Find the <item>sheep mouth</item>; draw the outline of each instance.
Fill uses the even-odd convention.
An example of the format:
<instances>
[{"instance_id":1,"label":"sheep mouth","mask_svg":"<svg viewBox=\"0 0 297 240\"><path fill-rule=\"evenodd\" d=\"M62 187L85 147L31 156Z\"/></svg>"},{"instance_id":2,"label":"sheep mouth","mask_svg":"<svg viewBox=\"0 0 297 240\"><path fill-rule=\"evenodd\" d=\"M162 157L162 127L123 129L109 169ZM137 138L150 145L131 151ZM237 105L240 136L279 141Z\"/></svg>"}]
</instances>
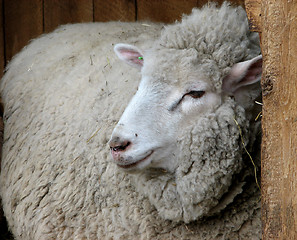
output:
<instances>
[{"instance_id":1,"label":"sheep mouth","mask_svg":"<svg viewBox=\"0 0 297 240\"><path fill-rule=\"evenodd\" d=\"M154 151L151 151L147 156L137 161L130 164L125 165L117 164L118 167L125 169L130 169L137 166L139 164L145 161L152 155Z\"/></svg>"}]
</instances>

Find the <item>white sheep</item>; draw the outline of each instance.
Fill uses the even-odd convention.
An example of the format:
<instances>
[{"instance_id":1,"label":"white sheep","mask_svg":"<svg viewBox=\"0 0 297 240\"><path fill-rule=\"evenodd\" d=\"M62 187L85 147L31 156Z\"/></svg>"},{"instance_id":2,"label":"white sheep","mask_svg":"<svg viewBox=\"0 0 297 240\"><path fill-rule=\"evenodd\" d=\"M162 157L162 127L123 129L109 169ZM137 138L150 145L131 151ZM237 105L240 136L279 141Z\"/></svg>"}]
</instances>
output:
<instances>
[{"instance_id":1,"label":"white sheep","mask_svg":"<svg viewBox=\"0 0 297 240\"><path fill-rule=\"evenodd\" d=\"M11 61L1 83L1 92L5 109L4 117L5 127L0 190L5 214L10 228L16 239L250 239L261 239L259 191L254 176L254 166L245 153L252 148L259 134L259 122L253 121L258 110L254 103L260 92L261 60L259 44L257 35L249 32L244 9L224 3L220 9L210 4L201 10L195 9L190 16L184 16L182 21L162 28L162 24L123 23L119 22L65 25L53 32L33 41ZM131 69L118 61L113 52L113 48L120 59L136 67ZM142 78L137 90L140 68ZM258 164L258 159L254 157L254 163ZM128 101L135 94L129 105ZM113 132L113 127L120 118ZM111 147L112 162L109 151Z\"/></svg>"}]
</instances>

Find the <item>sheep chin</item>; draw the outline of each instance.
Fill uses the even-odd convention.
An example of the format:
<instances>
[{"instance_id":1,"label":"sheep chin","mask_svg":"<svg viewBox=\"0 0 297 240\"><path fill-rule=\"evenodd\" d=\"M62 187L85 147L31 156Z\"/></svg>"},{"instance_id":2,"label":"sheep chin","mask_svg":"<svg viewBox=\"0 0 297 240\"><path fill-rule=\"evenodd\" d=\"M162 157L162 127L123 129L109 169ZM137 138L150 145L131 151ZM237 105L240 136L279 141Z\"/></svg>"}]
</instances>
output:
<instances>
[{"instance_id":1,"label":"sheep chin","mask_svg":"<svg viewBox=\"0 0 297 240\"><path fill-rule=\"evenodd\" d=\"M174 172L165 172L162 174L150 174L144 171L132 176L136 190L148 197L152 205L156 207L160 216L165 219L177 222L182 221L187 223L214 214L213 208L219 204L221 198L228 190L231 185L233 176L239 173L243 166L241 158L242 154L241 146L239 141L240 135L239 130L234 121L234 115L242 128L243 129L248 129L248 122L244 115L244 109L237 106L231 99L223 104L216 110L215 114L211 114L197 120L197 122L183 129L184 135L178 141L178 146L174 155L178 162L178 166ZM247 141L247 132L244 132L242 136ZM225 139L231 139L226 143Z\"/></svg>"},{"instance_id":2,"label":"sheep chin","mask_svg":"<svg viewBox=\"0 0 297 240\"><path fill-rule=\"evenodd\" d=\"M152 150L143 158L141 158L131 163L127 164L121 164L117 163L117 166L121 169L128 172L136 172L141 170L145 168L149 165L151 161L151 157L154 152L154 150Z\"/></svg>"}]
</instances>

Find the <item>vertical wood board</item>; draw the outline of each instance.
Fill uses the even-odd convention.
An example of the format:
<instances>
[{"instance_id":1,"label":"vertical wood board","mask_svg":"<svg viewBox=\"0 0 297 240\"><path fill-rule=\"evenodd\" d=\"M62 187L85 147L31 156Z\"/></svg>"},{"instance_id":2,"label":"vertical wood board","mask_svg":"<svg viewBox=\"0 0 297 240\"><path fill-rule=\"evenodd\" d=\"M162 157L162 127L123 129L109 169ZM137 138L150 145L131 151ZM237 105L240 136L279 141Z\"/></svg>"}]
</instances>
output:
<instances>
[{"instance_id":1,"label":"vertical wood board","mask_svg":"<svg viewBox=\"0 0 297 240\"><path fill-rule=\"evenodd\" d=\"M246 0L245 5L245 6L247 13L248 19L249 17L250 29L251 31L260 32L261 32L261 1L259 0Z\"/></svg>"},{"instance_id":2,"label":"vertical wood board","mask_svg":"<svg viewBox=\"0 0 297 240\"><path fill-rule=\"evenodd\" d=\"M220 5L227 0L209 0L211 1L207 0L197 0L197 7L200 8L204 6L206 4L214 2L218 3ZM244 0L228 0L228 2L230 2L232 4L236 6L237 5L245 6L244 5Z\"/></svg>"},{"instance_id":3,"label":"vertical wood board","mask_svg":"<svg viewBox=\"0 0 297 240\"><path fill-rule=\"evenodd\" d=\"M101 0L94 0L94 21L102 22L111 21L135 21L136 19L136 0L115 0L111 1Z\"/></svg>"},{"instance_id":4,"label":"vertical wood board","mask_svg":"<svg viewBox=\"0 0 297 240\"><path fill-rule=\"evenodd\" d=\"M84 22L93 22L93 0L62 0L64 1L58 0L44 0L44 29L46 33L53 30L60 25L69 23Z\"/></svg>"},{"instance_id":5,"label":"vertical wood board","mask_svg":"<svg viewBox=\"0 0 297 240\"><path fill-rule=\"evenodd\" d=\"M4 7L5 29L5 42L6 60L9 61L13 55L20 51L23 46L27 44L29 40L38 36L43 33L43 26L42 22L43 16L43 11L42 9L43 5L42 0L20 0L14 1L8 0L4 0Z\"/></svg>"},{"instance_id":6,"label":"vertical wood board","mask_svg":"<svg viewBox=\"0 0 297 240\"><path fill-rule=\"evenodd\" d=\"M172 23L176 20L180 20L183 14L190 14L193 8L196 7L200 8L204 5L210 2L216 2L221 5L225 0L215 0L211 1L205 0L153 0L149 1L143 0L137 0L137 20L149 20L155 22L159 22ZM244 0L230 0L228 1L235 5L240 5L244 6Z\"/></svg>"},{"instance_id":7,"label":"vertical wood board","mask_svg":"<svg viewBox=\"0 0 297 240\"><path fill-rule=\"evenodd\" d=\"M3 0L0 0L0 79L2 78L5 65L5 60L4 43L4 34L3 21L4 13L3 4ZM3 118L3 109L1 95L0 97L0 172L1 170L1 152L2 148L3 126L2 116ZM1 222L1 209L0 211L0 224Z\"/></svg>"},{"instance_id":8,"label":"vertical wood board","mask_svg":"<svg viewBox=\"0 0 297 240\"><path fill-rule=\"evenodd\" d=\"M297 127L297 30L297 1L267 0L262 0L261 5L262 25L261 29L262 33L262 50L264 58L264 66L262 82L263 94L263 119L262 126L263 130L262 153L262 207L263 239L269 240L278 239L282 240L289 239L297 239Z\"/></svg>"},{"instance_id":9,"label":"vertical wood board","mask_svg":"<svg viewBox=\"0 0 297 240\"><path fill-rule=\"evenodd\" d=\"M197 0L149 0L151 1L143 0L137 0L137 20L159 22L171 23L176 20L180 20L183 14L187 14L191 13L192 8L197 7Z\"/></svg>"},{"instance_id":10,"label":"vertical wood board","mask_svg":"<svg viewBox=\"0 0 297 240\"><path fill-rule=\"evenodd\" d=\"M0 78L2 77L4 68L5 61L4 48L4 37L3 20L3 0L0 0Z\"/></svg>"}]
</instances>

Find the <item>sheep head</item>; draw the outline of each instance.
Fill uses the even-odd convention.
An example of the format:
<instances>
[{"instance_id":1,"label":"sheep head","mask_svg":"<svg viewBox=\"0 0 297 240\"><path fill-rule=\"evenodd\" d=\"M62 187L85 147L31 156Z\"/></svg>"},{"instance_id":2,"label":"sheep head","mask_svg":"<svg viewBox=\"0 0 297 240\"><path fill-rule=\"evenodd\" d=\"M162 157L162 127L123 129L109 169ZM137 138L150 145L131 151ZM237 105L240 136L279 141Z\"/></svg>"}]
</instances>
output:
<instances>
[{"instance_id":1,"label":"sheep head","mask_svg":"<svg viewBox=\"0 0 297 240\"><path fill-rule=\"evenodd\" d=\"M257 35L249 32L246 14L242 8L233 8L225 2L219 10L214 6L206 7L201 10L193 10L193 14L183 19L181 23L174 24L164 29L159 39L155 41L150 49L143 51L134 46L123 44L115 45L115 52L121 60L141 70L142 77L137 91L119 121L113 132L109 143L113 160L120 168L132 174L128 175L134 180L134 185L139 192L148 197L163 218L175 221L189 222L220 211L222 202L230 203L239 192L230 190L234 176L244 170L243 150L248 144L252 145L259 125L254 123L255 100L261 93L259 82L262 70L262 59ZM222 200L227 192L229 196L227 201Z\"/></svg>"},{"instance_id":2,"label":"sheep head","mask_svg":"<svg viewBox=\"0 0 297 240\"><path fill-rule=\"evenodd\" d=\"M218 108L232 95L241 106L246 106L245 99L241 97L251 92L250 87L259 82L261 74L261 56L245 61L234 64L227 75L223 76L214 62L208 59L200 61L196 49L160 49L146 51L144 56L143 52L132 45L118 44L115 48L117 55L127 63L141 69L142 77L138 90L126 109L113 132L110 142L111 153L116 164L121 168L129 171L142 170L146 168L161 168L173 172L179 164L177 157L180 151L184 151L178 147L178 139L184 135L184 130L206 116L214 115ZM221 81L221 86L216 86L218 81Z\"/></svg>"}]
</instances>

